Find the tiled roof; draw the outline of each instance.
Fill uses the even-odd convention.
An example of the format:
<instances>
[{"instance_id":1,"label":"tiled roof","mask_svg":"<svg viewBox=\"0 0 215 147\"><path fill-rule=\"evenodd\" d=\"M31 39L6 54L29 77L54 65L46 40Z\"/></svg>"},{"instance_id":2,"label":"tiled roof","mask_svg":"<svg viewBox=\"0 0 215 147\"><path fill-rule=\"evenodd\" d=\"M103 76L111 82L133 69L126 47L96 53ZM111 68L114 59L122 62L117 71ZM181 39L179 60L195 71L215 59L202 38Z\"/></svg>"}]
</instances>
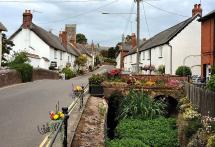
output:
<instances>
[{"instance_id":1,"label":"tiled roof","mask_svg":"<svg viewBox=\"0 0 215 147\"><path fill-rule=\"evenodd\" d=\"M188 18L188 19L176 25L161 32L149 39L140 45L140 51L146 50L162 45L166 44L170 41L179 33L188 25L194 20L201 15L196 15L196 16ZM136 49L134 49L127 54L129 55L134 54L136 51Z\"/></svg>"},{"instance_id":2,"label":"tiled roof","mask_svg":"<svg viewBox=\"0 0 215 147\"><path fill-rule=\"evenodd\" d=\"M68 52L76 56L77 56L79 55L75 52L73 47L71 47L65 48L62 44L59 38L59 37L48 31L47 31L44 29L38 26L33 23L32 23L30 27L30 30L34 32L37 35L47 44L51 47L55 49L60 50L66 52ZM10 40L15 36L22 30L22 26L9 38Z\"/></svg>"},{"instance_id":3,"label":"tiled roof","mask_svg":"<svg viewBox=\"0 0 215 147\"><path fill-rule=\"evenodd\" d=\"M6 27L0 22L0 31L7 31Z\"/></svg>"}]
</instances>

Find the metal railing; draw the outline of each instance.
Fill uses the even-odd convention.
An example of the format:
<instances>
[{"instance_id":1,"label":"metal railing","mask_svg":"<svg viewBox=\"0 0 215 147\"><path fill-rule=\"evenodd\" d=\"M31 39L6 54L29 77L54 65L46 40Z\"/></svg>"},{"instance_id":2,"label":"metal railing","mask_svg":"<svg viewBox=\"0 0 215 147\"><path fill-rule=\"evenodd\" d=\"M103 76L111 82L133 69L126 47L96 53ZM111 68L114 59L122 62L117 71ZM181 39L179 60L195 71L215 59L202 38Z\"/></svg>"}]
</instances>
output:
<instances>
[{"instance_id":1,"label":"metal railing","mask_svg":"<svg viewBox=\"0 0 215 147\"><path fill-rule=\"evenodd\" d=\"M81 110L83 107L84 97L86 93L87 93L89 88L88 89L89 84L88 84L84 87L83 85L82 88L83 89L80 93L76 93L76 98L69 108L67 107L63 107L62 110L65 117L64 118L60 123L54 135L51 139L50 142L49 147L53 147L53 146L56 141L56 139L62 130L63 127L63 142L62 146L65 147L67 147L67 134L68 122L69 116L75 107L75 105L76 107L78 103L80 100L80 105L79 109Z\"/></svg>"}]
</instances>

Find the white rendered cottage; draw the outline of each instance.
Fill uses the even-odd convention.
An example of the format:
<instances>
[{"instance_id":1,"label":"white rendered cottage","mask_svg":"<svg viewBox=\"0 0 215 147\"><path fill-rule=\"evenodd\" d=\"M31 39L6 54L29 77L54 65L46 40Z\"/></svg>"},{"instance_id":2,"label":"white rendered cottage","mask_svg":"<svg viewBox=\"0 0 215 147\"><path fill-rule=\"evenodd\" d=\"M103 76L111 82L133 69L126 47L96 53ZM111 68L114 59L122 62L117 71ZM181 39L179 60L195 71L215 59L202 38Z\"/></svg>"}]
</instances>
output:
<instances>
[{"instance_id":1,"label":"white rendered cottage","mask_svg":"<svg viewBox=\"0 0 215 147\"><path fill-rule=\"evenodd\" d=\"M180 66L185 65L191 68L193 75L200 75L201 71L201 24L197 21L201 16L202 10L200 5L195 5L193 11L192 17L168 29L161 32L149 39L140 46L140 67L148 66L150 65L154 65L156 69L161 65L165 65L165 74L175 74L176 69ZM124 63L125 69L130 71L135 72L136 66L136 51L134 50L127 54L124 59ZM150 73L148 72L141 71L145 74Z\"/></svg>"},{"instance_id":2,"label":"white rendered cottage","mask_svg":"<svg viewBox=\"0 0 215 147\"><path fill-rule=\"evenodd\" d=\"M72 48L68 48L64 46L62 42L59 38L59 37L48 31L38 26L32 22L33 15L32 15L30 10L26 10L23 14L23 23L21 26L9 39L13 41L15 45L13 48L14 53L15 52L26 51L31 62L29 63L34 67L38 67L46 69L49 69L50 65L53 65L60 69L64 68L69 62L73 67L75 59L77 55L73 50Z\"/></svg>"}]
</instances>

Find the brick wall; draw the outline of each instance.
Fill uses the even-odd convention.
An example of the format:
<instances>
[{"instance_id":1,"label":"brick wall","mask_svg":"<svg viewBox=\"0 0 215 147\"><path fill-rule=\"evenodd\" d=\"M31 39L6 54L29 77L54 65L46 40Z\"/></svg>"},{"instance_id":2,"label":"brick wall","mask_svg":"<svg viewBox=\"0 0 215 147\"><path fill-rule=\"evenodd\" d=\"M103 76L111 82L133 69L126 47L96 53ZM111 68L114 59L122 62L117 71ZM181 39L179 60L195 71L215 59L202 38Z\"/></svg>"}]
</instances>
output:
<instances>
[{"instance_id":1,"label":"brick wall","mask_svg":"<svg viewBox=\"0 0 215 147\"><path fill-rule=\"evenodd\" d=\"M154 81L161 80L167 81L171 79L172 80L184 81L188 81L189 78L187 77L183 77L171 75L133 75L131 76L138 80L150 81ZM125 74L121 75L121 77L125 79L129 79L129 75Z\"/></svg>"},{"instance_id":2,"label":"brick wall","mask_svg":"<svg viewBox=\"0 0 215 147\"><path fill-rule=\"evenodd\" d=\"M0 70L0 87L7 86L15 84L22 83L21 76L16 70ZM59 79L59 76L57 72L47 70L43 69L34 69L33 72L32 79L33 81L37 80L48 79Z\"/></svg>"}]
</instances>

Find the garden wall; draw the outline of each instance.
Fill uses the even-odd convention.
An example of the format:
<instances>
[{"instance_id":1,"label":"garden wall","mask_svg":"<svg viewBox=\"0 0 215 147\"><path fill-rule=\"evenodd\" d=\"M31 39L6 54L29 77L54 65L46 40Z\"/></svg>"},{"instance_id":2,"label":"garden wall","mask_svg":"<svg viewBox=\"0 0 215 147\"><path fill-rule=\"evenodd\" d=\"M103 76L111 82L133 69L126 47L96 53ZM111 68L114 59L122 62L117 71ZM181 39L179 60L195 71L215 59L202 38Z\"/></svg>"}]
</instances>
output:
<instances>
[{"instance_id":1,"label":"garden wall","mask_svg":"<svg viewBox=\"0 0 215 147\"><path fill-rule=\"evenodd\" d=\"M0 70L0 87L11 85L15 84L22 83L21 76L16 70L12 70L6 69L8 70ZM32 79L33 81L37 80L48 79L59 79L59 76L57 72L50 71L48 70L42 69L36 68L38 69L34 69L33 72Z\"/></svg>"},{"instance_id":2,"label":"garden wall","mask_svg":"<svg viewBox=\"0 0 215 147\"><path fill-rule=\"evenodd\" d=\"M32 80L35 81L35 80L50 79L59 79L59 74L56 72L48 70L37 68L33 70Z\"/></svg>"},{"instance_id":3,"label":"garden wall","mask_svg":"<svg viewBox=\"0 0 215 147\"><path fill-rule=\"evenodd\" d=\"M162 80L166 81L171 80L186 81L190 80L189 79L188 77L183 77L171 75L133 75L131 76L137 80L152 81ZM123 74L120 76L124 79L129 79L130 76L127 74Z\"/></svg>"},{"instance_id":4,"label":"garden wall","mask_svg":"<svg viewBox=\"0 0 215 147\"><path fill-rule=\"evenodd\" d=\"M11 85L13 84L17 84L22 82L20 74L15 70L0 70L0 87Z\"/></svg>"}]
</instances>

